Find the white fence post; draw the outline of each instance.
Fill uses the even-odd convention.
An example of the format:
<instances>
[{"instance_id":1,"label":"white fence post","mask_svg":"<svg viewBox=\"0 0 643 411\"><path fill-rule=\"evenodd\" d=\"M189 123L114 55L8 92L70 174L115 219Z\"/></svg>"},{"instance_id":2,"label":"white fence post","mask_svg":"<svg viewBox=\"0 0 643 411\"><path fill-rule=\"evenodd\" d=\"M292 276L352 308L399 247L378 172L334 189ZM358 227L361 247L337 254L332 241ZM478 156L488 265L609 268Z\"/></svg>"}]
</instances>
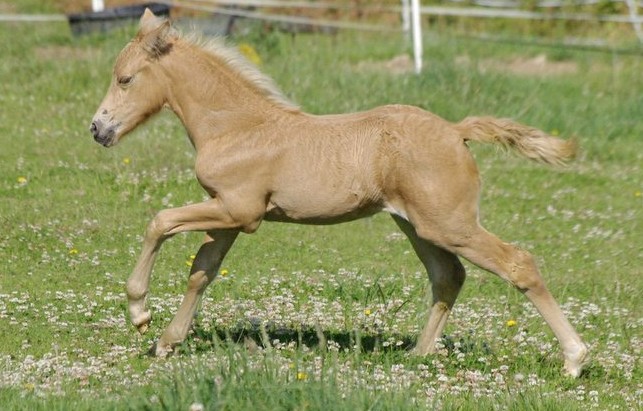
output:
<instances>
[{"instance_id":1,"label":"white fence post","mask_svg":"<svg viewBox=\"0 0 643 411\"><path fill-rule=\"evenodd\" d=\"M92 0L92 8L93 12L99 12L104 10L104 1L102 0Z\"/></svg>"},{"instance_id":2,"label":"white fence post","mask_svg":"<svg viewBox=\"0 0 643 411\"><path fill-rule=\"evenodd\" d=\"M422 69L422 57L423 47L422 42L421 21L421 17L420 4L419 0L411 0L411 11L412 17L414 58L415 67L415 71L418 75Z\"/></svg>"}]
</instances>

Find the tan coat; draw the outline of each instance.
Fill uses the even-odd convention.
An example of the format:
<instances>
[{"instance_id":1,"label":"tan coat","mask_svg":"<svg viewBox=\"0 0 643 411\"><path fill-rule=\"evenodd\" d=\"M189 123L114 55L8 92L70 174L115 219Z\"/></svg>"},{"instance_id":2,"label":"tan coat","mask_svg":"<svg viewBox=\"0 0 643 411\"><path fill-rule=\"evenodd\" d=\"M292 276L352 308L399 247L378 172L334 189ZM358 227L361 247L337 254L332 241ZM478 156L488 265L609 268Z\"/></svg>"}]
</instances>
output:
<instances>
[{"instance_id":1,"label":"tan coat","mask_svg":"<svg viewBox=\"0 0 643 411\"><path fill-rule=\"evenodd\" d=\"M561 164L574 156L575 145L506 119L472 116L455 125L416 107L389 105L358 113L320 116L304 113L281 94L271 80L241 58L235 51L219 43L203 46L174 34L168 21L156 17L148 10L141 19L139 33L117 58L112 83L92 122L91 131L96 141L108 147L166 105L181 119L196 150L196 177L212 198L205 202L161 211L150 223L145 236L142 253L127 284L130 317L141 333L147 330L152 314L144 307L154 260L163 241L181 231L203 231L208 235L193 264L184 300L176 315L157 343L156 354L164 355L185 338L203 291L216 275L222 261L240 231L253 233L264 220L313 224L340 223L386 210L408 237L427 270L432 284L433 300L427 323L417 341L416 352L422 355L433 352L466 275L458 255L510 282L534 303L562 345L567 374L579 376L587 356L587 348L566 319L541 277L530 253L504 242L482 228L478 222L479 174L467 146L468 141L490 142L511 148L527 158L549 164Z\"/></svg>"}]
</instances>

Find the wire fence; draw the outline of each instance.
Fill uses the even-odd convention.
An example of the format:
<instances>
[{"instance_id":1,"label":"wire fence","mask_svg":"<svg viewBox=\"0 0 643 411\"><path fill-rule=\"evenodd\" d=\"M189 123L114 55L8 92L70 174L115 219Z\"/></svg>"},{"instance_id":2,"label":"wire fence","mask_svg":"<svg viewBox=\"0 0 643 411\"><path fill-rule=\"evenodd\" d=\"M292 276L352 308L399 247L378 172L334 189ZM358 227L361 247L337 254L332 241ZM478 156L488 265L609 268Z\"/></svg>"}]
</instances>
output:
<instances>
[{"instance_id":1,"label":"wire fence","mask_svg":"<svg viewBox=\"0 0 643 411\"><path fill-rule=\"evenodd\" d=\"M313 25L343 29L386 31L408 31L410 27L410 13L409 0L402 0L395 2L370 2L366 5L359 1L341 2L333 1L267 0L160 0L160 2L175 7L204 11L234 16L288 23ZM450 0L441 5L426 5L420 7L420 14L424 16L470 17L490 19L549 20L560 20L580 22L611 22L631 25L639 40L643 45L643 17L638 10L643 8L643 0L544 0L537 3L511 0ZM298 13L305 10L326 11L353 11L360 15L367 15L387 13L401 15L401 25L379 24L367 23L363 21L330 19L322 17L302 17L287 11L295 9Z\"/></svg>"},{"instance_id":2,"label":"wire fence","mask_svg":"<svg viewBox=\"0 0 643 411\"><path fill-rule=\"evenodd\" d=\"M388 31L409 30L409 13L408 0L367 2L359 1L246 0L245 0L157 0L157 2L180 8L217 13L226 15L290 23L296 23L345 29ZM643 15L638 11L643 10L643 0L544 0L536 2L512 0L447 0L438 5L426 5L420 7L420 14L428 16L438 16L517 19L528 20L564 20L582 22L608 22L630 24L643 44ZM324 18L297 16L288 9L327 11L354 11L361 15L367 15L387 13L400 15L402 24L398 27L387 25ZM0 16L0 22L34 22L61 21L65 19L65 15L41 15L5 14ZM592 7L598 11L569 11ZM611 9L612 13L600 12Z\"/></svg>"},{"instance_id":3,"label":"wire fence","mask_svg":"<svg viewBox=\"0 0 643 411\"><path fill-rule=\"evenodd\" d=\"M352 0L325 0L317 1L295 0L156 0L156 2L177 8L267 21L326 28L389 32L410 32L412 19L410 0L380 0L374 1ZM640 43L643 44L643 0L552 0L530 1L508 0L445 0L418 7L420 16L486 19L506 19L552 21L567 21L580 23L611 23L631 26ZM67 20L65 15L48 15L0 14L0 22L42 22ZM375 15L387 15L393 17L386 19L371 19ZM91 3L95 6L95 0L86 0ZM340 14L347 17L339 18Z\"/></svg>"}]
</instances>

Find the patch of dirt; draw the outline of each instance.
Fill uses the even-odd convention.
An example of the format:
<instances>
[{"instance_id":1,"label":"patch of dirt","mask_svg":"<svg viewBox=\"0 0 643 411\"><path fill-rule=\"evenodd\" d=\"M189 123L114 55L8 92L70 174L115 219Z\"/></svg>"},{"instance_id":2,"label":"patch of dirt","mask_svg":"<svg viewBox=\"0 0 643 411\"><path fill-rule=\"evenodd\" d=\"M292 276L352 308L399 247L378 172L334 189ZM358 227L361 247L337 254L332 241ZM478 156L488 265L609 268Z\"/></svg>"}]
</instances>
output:
<instances>
[{"instance_id":1,"label":"patch of dirt","mask_svg":"<svg viewBox=\"0 0 643 411\"><path fill-rule=\"evenodd\" d=\"M384 61L363 61L355 65L355 69L361 71L377 71L386 72L395 75L407 74L413 72L414 68L413 62L410 56L406 54L402 54L394 57L392 59Z\"/></svg>"},{"instance_id":2,"label":"patch of dirt","mask_svg":"<svg viewBox=\"0 0 643 411\"><path fill-rule=\"evenodd\" d=\"M0 13L8 13L6 14L15 13L16 11L16 6L8 2L0 1Z\"/></svg>"},{"instance_id":3,"label":"patch of dirt","mask_svg":"<svg viewBox=\"0 0 643 411\"><path fill-rule=\"evenodd\" d=\"M482 72L495 71L527 76L550 76L574 74L578 72L578 64L572 61L550 61L544 53L531 58L518 57L508 61L492 59L486 59L479 62L477 68ZM459 65L467 65L472 63L467 55L456 58L455 63Z\"/></svg>"}]
</instances>

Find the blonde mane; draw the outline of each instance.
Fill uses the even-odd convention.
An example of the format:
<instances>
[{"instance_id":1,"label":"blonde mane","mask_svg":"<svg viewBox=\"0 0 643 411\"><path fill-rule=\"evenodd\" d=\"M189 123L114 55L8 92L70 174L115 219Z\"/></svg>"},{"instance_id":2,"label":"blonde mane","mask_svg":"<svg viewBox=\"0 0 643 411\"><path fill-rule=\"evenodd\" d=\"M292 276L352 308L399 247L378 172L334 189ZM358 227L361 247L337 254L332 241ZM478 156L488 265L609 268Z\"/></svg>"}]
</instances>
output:
<instances>
[{"instance_id":1,"label":"blonde mane","mask_svg":"<svg viewBox=\"0 0 643 411\"><path fill-rule=\"evenodd\" d=\"M273 103L286 110L296 112L300 111L300 107L285 96L276 84L273 79L263 73L251 62L235 47L228 46L223 38L219 37L209 38L206 39L199 36L178 36L188 43L205 51L221 61Z\"/></svg>"}]
</instances>

